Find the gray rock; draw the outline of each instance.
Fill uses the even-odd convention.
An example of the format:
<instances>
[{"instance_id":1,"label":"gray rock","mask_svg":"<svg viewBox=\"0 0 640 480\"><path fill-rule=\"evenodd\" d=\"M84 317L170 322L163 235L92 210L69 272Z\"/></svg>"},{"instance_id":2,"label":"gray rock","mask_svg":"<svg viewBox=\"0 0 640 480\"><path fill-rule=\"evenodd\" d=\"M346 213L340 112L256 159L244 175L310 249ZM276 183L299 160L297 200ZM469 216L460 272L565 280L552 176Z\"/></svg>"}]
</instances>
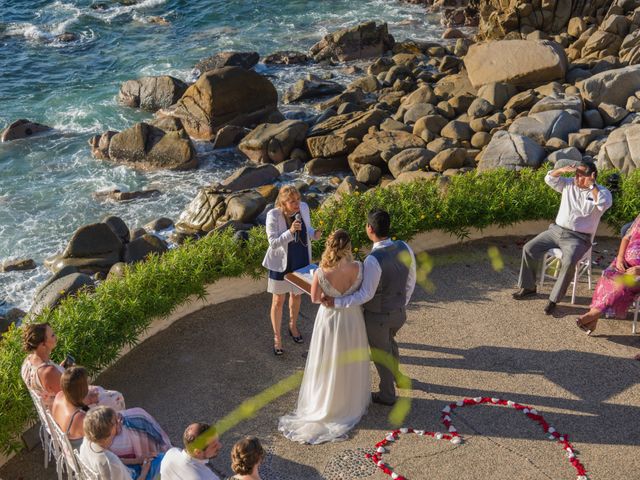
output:
<instances>
[{"instance_id":1,"label":"gray rock","mask_svg":"<svg viewBox=\"0 0 640 480\"><path fill-rule=\"evenodd\" d=\"M27 138L35 134L51 130L51 127L24 119L20 119L13 122L2 131L0 135L0 141L4 142L23 138Z\"/></svg>"},{"instance_id":2,"label":"gray rock","mask_svg":"<svg viewBox=\"0 0 640 480\"><path fill-rule=\"evenodd\" d=\"M493 135L492 139L483 152L482 157L478 165L478 171L485 171L497 168L505 168L511 170L519 170L526 167L538 168L541 164L546 156L543 148L528 137L514 133L510 133L505 131L498 131Z\"/></svg>"},{"instance_id":3,"label":"gray rock","mask_svg":"<svg viewBox=\"0 0 640 480\"><path fill-rule=\"evenodd\" d=\"M442 137L449 138L455 140L470 140L474 132L471 129L468 122L464 122L459 120L455 120L450 122L444 126L440 133Z\"/></svg>"},{"instance_id":4,"label":"gray rock","mask_svg":"<svg viewBox=\"0 0 640 480\"><path fill-rule=\"evenodd\" d=\"M585 110L583 113L583 120L586 127L600 129L604 127L604 121L599 111L595 109Z\"/></svg>"},{"instance_id":5,"label":"gray rock","mask_svg":"<svg viewBox=\"0 0 640 480\"><path fill-rule=\"evenodd\" d=\"M578 84L582 97L589 105L597 107L601 103L607 103L623 107L626 105L627 98L632 95L637 91L640 84L640 65L633 65L627 67L606 71L593 76L583 81Z\"/></svg>"},{"instance_id":6,"label":"gray rock","mask_svg":"<svg viewBox=\"0 0 640 480\"><path fill-rule=\"evenodd\" d=\"M469 107L467 111L468 116L474 118L484 117L493 113L494 106L487 100L483 98L476 98Z\"/></svg>"},{"instance_id":7,"label":"gray rock","mask_svg":"<svg viewBox=\"0 0 640 480\"><path fill-rule=\"evenodd\" d=\"M234 66L249 70L259 62L259 54L256 52L240 52L228 51L226 52L222 52L202 60L196 64L194 68L198 71L200 75L212 70L230 66Z\"/></svg>"},{"instance_id":8,"label":"gray rock","mask_svg":"<svg viewBox=\"0 0 640 480\"><path fill-rule=\"evenodd\" d=\"M360 106L354 103L348 102L344 102L338 106L338 108L336 112L338 115L355 112L364 110L360 107Z\"/></svg>"},{"instance_id":9,"label":"gray rock","mask_svg":"<svg viewBox=\"0 0 640 480\"><path fill-rule=\"evenodd\" d=\"M168 250L168 246L164 240L152 234L147 234L132 241L125 246L124 259L125 263L133 263L142 261L150 255L153 254L162 254Z\"/></svg>"},{"instance_id":10,"label":"gray rock","mask_svg":"<svg viewBox=\"0 0 640 480\"><path fill-rule=\"evenodd\" d=\"M434 153L438 153L446 149L454 147L454 143L451 139L445 138L437 138L427 144L426 148Z\"/></svg>"},{"instance_id":11,"label":"gray rock","mask_svg":"<svg viewBox=\"0 0 640 480\"><path fill-rule=\"evenodd\" d=\"M69 275L73 273L78 273L78 268L68 265L70 266L65 266L54 273L41 284L36 290L36 297L49 285L55 281L65 276Z\"/></svg>"},{"instance_id":12,"label":"gray rock","mask_svg":"<svg viewBox=\"0 0 640 480\"><path fill-rule=\"evenodd\" d=\"M336 196L340 196L344 194L348 194L356 192L363 192L367 190L367 186L360 182L358 182L354 176L346 176L343 180L338 187L336 191Z\"/></svg>"},{"instance_id":13,"label":"gray rock","mask_svg":"<svg viewBox=\"0 0 640 480\"><path fill-rule=\"evenodd\" d=\"M300 79L285 92L283 99L284 103L293 103L304 99L315 98L340 93L345 89L345 87L336 82L335 82L314 77L311 79Z\"/></svg>"},{"instance_id":14,"label":"gray rock","mask_svg":"<svg viewBox=\"0 0 640 480\"><path fill-rule=\"evenodd\" d=\"M296 158L294 159L287 160L276 165L277 170L281 174L290 173L299 170L304 167L304 162Z\"/></svg>"},{"instance_id":15,"label":"gray rock","mask_svg":"<svg viewBox=\"0 0 640 480\"><path fill-rule=\"evenodd\" d=\"M146 229L141 227L136 228L130 229L130 239L133 240L141 237L147 234L148 233Z\"/></svg>"},{"instance_id":16,"label":"gray rock","mask_svg":"<svg viewBox=\"0 0 640 480\"><path fill-rule=\"evenodd\" d=\"M126 266L127 264L123 262L118 262L112 266L107 275L107 279L114 278L122 278L125 276Z\"/></svg>"},{"instance_id":17,"label":"gray rock","mask_svg":"<svg viewBox=\"0 0 640 480\"><path fill-rule=\"evenodd\" d=\"M428 171L411 171L402 173L394 180L386 185L388 187L392 187L400 184L404 184L417 182L422 181L435 181L439 179L441 175L437 172Z\"/></svg>"},{"instance_id":18,"label":"gray rock","mask_svg":"<svg viewBox=\"0 0 640 480\"><path fill-rule=\"evenodd\" d=\"M122 191L118 189L114 189L115 190L93 192L92 196L97 200L102 201L127 202L132 200L152 197L161 194L160 190L153 189L138 191Z\"/></svg>"},{"instance_id":19,"label":"gray rock","mask_svg":"<svg viewBox=\"0 0 640 480\"><path fill-rule=\"evenodd\" d=\"M287 50L285 51L278 51L266 56L262 62L266 64L289 65L307 63L310 59L306 53L295 51Z\"/></svg>"},{"instance_id":20,"label":"gray rock","mask_svg":"<svg viewBox=\"0 0 640 480\"><path fill-rule=\"evenodd\" d=\"M610 126L617 125L625 119L629 113L627 110L619 106L606 103L600 103L598 106L598 110L606 126Z\"/></svg>"},{"instance_id":21,"label":"gray rock","mask_svg":"<svg viewBox=\"0 0 640 480\"><path fill-rule=\"evenodd\" d=\"M382 171L380 168L373 165L363 165L358 171L356 178L357 181L366 185L376 185L379 181L382 175Z\"/></svg>"},{"instance_id":22,"label":"gray rock","mask_svg":"<svg viewBox=\"0 0 640 480\"><path fill-rule=\"evenodd\" d=\"M271 183L281 175L279 171L273 164L267 164L256 166L248 166L242 167L221 182L221 186L228 190L235 191L250 189Z\"/></svg>"},{"instance_id":23,"label":"gray rock","mask_svg":"<svg viewBox=\"0 0 640 480\"><path fill-rule=\"evenodd\" d=\"M581 116L576 112L572 110L565 111L561 110L550 110L535 113L525 117L518 118L513 122L509 128L508 132L527 136L534 140L540 144L545 144L548 139L553 137L567 140L569 134L578 131L581 125Z\"/></svg>"},{"instance_id":24,"label":"gray rock","mask_svg":"<svg viewBox=\"0 0 640 480\"><path fill-rule=\"evenodd\" d=\"M238 147L252 162L259 163L279 163L289 158L293 149L302 146L309 126L305 122L294 120L286 120L276 124L261 124L243 138Z\"/></svg>"},{"instance_id":25,"label":"gray rock","mask_svg":"<svg viewBox=\"0 0 640 480\"><path fill-rule=\"evenodd\" d=\"M105 223L96 223L83 226L75 231L63 253L64 258L101 256L101 254L118 253L122 250L122 241L113 231L110 226Z\"/></svg>"},{"instance_id":26,"label":"gray rock","mask_svg":"<svg viewBox=\"0 0 640 480\"><path fill-rule=\"evenodd\" d=\"M490 83L480 87L478 90L478 97L486 100L497 109L502 109L507 103L511 97L517 94L517 90L515 86L507 83Z\"/></svg>"},{"instance_id":27,"label":"gray rock","mask_svg":"<svg viewBox=\"0 0 640 480\"><path fill-rule=\"evenodd\" d=\"M439 153L431 160L429 164L432 170L442 173L444 170L461 168L465 164L466 154L466 150L463 148L453 148L444 150Z\"/></svg>"},{"instance_id":28,"label":"gray rock","mask_svg":"<svg viewBox=\"0 0 640 480\"><path fill-rule=\"evenodd\" d=\"M325 36L322 40L311 47L310 52L316 62L327 60L347 61L361 58L380 57L395 44L393 37L388 32L387 23L379 25L371 21L351 27L339 30Z\"/></svg>"},{"instance_id":29,"label":"gray rock","mask_svg":"<svg viewBox=\"0 0 640 480\"><path fill-rule=\"evenodd\" d=\"M448 122L448 120L442 116L437 114L435 115L428 115L419 119L415 122L413 130L413 134L417 136L422 136L423 131L426 130L438 136L442 130Z\"/></svg>"},{"instance_id":30,"label":"gray rock","mask_svg":"<svg viewBox=\"0 0 640 480\"><path fill-rule=\"evenodd\" d=\"M258 192L252 191L247 191L243 192L238 192L233 194L226 199L226 210L224 219L229 220L235 220L244 223L252 223L259 214L263 211L267 204L267 200Z\"/></svg>"},{"instance_id":31,"label":"gray rock","mask_svg":"<svg viewBox=\"0 0 640 480\"><path fill-rule=\"evenodd\" d=\"M349 164L346 156L339 156L337 157L322 158L324 157L314 158L305 164L304 170L307 175L325 175L336 172L349 171Z\"/></svg>"},{"instance_id":32,"label":"gray rock","mask_svg":"<svg viewBox=\"0 0 640 480\"><path fill-rule=\"evenodd\" d=\"M568 160L574 162L582 162L582 154L577 148L573 147L566 148L560 149L550 154L547 159L550 163L555 164L559 161L564 160Z\"/></svg>"},{"instance_id":33,"label":"gray rock","mask_svg":"<svg viewBox=\"0 0 640 480\"><path fill-rule=\"evenodd\" d=\"M123 83L118 94L118 102L124 105L135 108L139 108L150 111L156 111L163 108L167 108L176 103L182 96L187 89L188 85L180 80L170 76L166 75L164 76L153 76L145 77L135 80L129 80Z\"/></svg>"},{"instance_id":34,"label":"gray rock","mask_svg":"<svg viewBox=\"0 0 640 480\"><path fill-rule=\"evenodd\" d=\"M386 118L380 125L380 130L385 131L391 131L398 130L407 131L411 131L411 128L402 122L395 120L391 118Z\"/></svg>"},{"instance_id":35,"label":"gray rock","mask_svg":"<svg viewBox=\"0 0 640 480\"><path fill-rule=\"evenodd\" d=\"M482 148L490 143L491 138L492 138L490 134L486 132L477 132L472 136L471 141L471 145L476 148Z\"/></svg>"},{"instance_id":36,"label":"gray rock","mask_svg":"<svg viewBox=\"0 0 640 480\"><path fill-rule=\"evenodd\" d=\"M436 155L425 148L409 148L398 153L391 158L388 163L388 167L393 176L396 178L401 174L408 171L422 170L429 166L429 161Z\"/></svg>"},{"instance_id":37,"label":"gray rock","mask_svg":"<svg viewBox=\"0 0 640 480\"><path fill-rule=\"evenodd\" d=\"M600 149L597 159L597 166L602 169L613 168L618 170L625 174L629 174L636 170L640 165L640 124L628 124L620 127L614 130Z\"/></svg>"},{"instance_id":38,"label":"gray rock","mask_svg":"<svg viewBox=\"0 0 640 480\"><path fill-rule=\"evenodd\" d=\"M159 231L171 228L174 226L174 222L170 218L162 217L154 220L150 222L145 225L145 229L152 231Z\"/></svg>"},{"instance_id":39,"label":"gray rock","mask_svg":"<svg viewBox=\"0 0 640 480\"><path fill-rule=\"evenodd\" d=\"M20 271L31 270L36 268L36 262L32 259L15 259L11 260L4 260L0 266L0 272L5 272Z\"/></svg>"},{"instance_id":40,"label":"gray rock","mask_svg":"<svg viewBox=\"0 0 640 480\"><path fill-rule=\"evenodd\" d=\"M437 114L434 106L428 103L418 103L410 105L404 114L403 119L404 124L413 124L420 118L425 116Z\"/></svg>"},{"instance_id":41,"label":"gray rock","mask_svg":"<svg viewBox=\"0 0 640 480\"><path fill-rule=\"evenodd\" d=\"M95 285L94 281L90 276L80 273L72 273L56 280L40 291L36 296L29 312L30 316L40 315L46 308L53 309L65 298L76 293L82 289L93 289Z\"/></svg>"},{"instance_id":42,"label":"gray rock","mask_svg":"<svg viewBox=\"0 0 640 480\"><path fill-rule=\"evenodd\" d=\"M555 110L572 110L581 114L583 110L582 102L580 96L566 96L562 95L558 96L545 96L530 108L529 115L536 113Z\"/></svg>"},{"instance_id":43,"label":"gray rock","mask_svg":"<svg viewBox=\"0 0 640 480\"><path fill-rule=\"evenodd\" d=\"M125 222L119 217L115 216L108 216L102 219L102 223L106 224L120 240L122 243L126 243L130 240L129 229ZM115 247L112 251L116 251Z\"/></svg>"},{"instance_id":44,"label":"gray rock","mask_svg":"<svg viewBox=\"0 0 640 480\"><path fill-rule=\"evenodd\" d=\"M251 130L244 127L233 125L227 125L218 130L212 143L214 149L221 148L227 148L238 144Z\"/></svg>"}]
</instances>

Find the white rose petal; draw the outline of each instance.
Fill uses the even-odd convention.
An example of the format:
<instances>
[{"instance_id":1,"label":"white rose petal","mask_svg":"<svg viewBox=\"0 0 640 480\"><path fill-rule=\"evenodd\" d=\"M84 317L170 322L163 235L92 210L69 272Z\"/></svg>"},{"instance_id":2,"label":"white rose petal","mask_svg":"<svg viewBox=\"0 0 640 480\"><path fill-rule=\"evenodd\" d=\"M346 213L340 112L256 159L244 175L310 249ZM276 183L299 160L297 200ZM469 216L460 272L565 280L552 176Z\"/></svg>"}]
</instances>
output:
<instances>
[{"instance_id":1,"label":"white rose petal","mask_svg":"<svg viewBox=\"0 0 640 480\"><path fill-rule=\"evenodd\" d=\"M448 405L442 409L443 414L444 413L448 413L451 412L451 409L449 405Z\"/></svg>"},{"instance_id":2,"label":"white rose petal","mask_svg":"<svg viewBox=\"0 0 640 480\"><path fill-rule=\"evenodd\" d=\"M516 403L510 400L508 402L507 400L507 405L513 407L515 404Z\"/></svg>"},{"instance_id":3,"label":"white rose petal","mask_svg":"<svg viewBox=\"0 0 640 480\"><path fill-rule=\"evenodd\" d=\"M480 403L482 401L482 397L475 397L474 400L475 402Z\"/></svg>"},{"instance_id":4,"label":"white rose petal","mask_svg":"<svg viewBox=\"0 0 640 480\"><path fill-rule=\"evenodd\" d=\"M462 440L461 441L461 437L457 436L455 436L450 440L452 444L460 444Z\"/></svg>"},{"instance_id":5,"label":"white rose petal","mask_svg":"<svg viewBox=\"0 0 640 480\"><path fill-rule=\"evenodd\" d=\"M553 435L549 435L548 438L551 440L555 440L555 437Z\"/></svg>"},{"instance_id":6,"label":"white rose petal","mask_svg":"<svg viewBox=\"0 0 640 480\"><path fill-rule=\"evenodd\" d=\"M536 409L531 409L530 412L535 415L539 414L538 413Z\"/></svg>"},{"instance_id":7,"label":"white rose petal","mask_svg":"<svg viewBox=\"0 0 640 480\"><path fill-rule=\"evenodd\" d=\"M549 427L548 429L548 433L552 433L556 432L555 428L553 427Z\"/></svg>"},{"instance_id":8,"label":"white rose petal","mask_svg":"<svg viewBox=\"0 0 640 480\"><path fill-rule=\"evenodd\" d=\"M380 446L381 447L378 447L376 451L378 452L376 453L386 453L386 451L384 447Z\"/></svg>"},{"instance_id":9,"label":"white rose petal","mask_svg":"<svg viewBox=\"0 0 640 480\"><path fill-rule=\"evenodd\" d=\"M531 411L527 408L524 408L523 411L524 414L527 414Z\"/></svg>"},{"instance_id":10,"label":"white rose petal","mask_svg":"<svg viewBox=\"0 0 640 480\"><path fill-rule=\"evenodd\" d=\"M404 434L408 433L408 428L400 428L400 432Z\"/></svg>"},{"instance_id":11,"label":"white rose petal","mask_svg":"<svg viewBox=\"0 0 640 480\"><path fill-rule=\"evenodd\" d=\"M434 436L435 438L440 440L441 439L443 438L443 434L440 432L436 432Z\"/></svg>"},{"instance_id":12,"label":"white rose petal","mask_svg":"<svg viewBox=\"0 0 640 480\"><path fill-rule=\"evenodd\" d=\"M448 430L450 433L457 432L457 430L452 424L449 428L449 430Z\"/></svg>"},{"instance_id":13,"label":"white rose petal","mask_svg":"<svg viewBox=\"0 0 640 480\"><path fill-rule=\"evenodd\" d=\"M500 400L497 398L491 398L492 403L498 403Z\"/></svg>"},{"instance_id":14,"label":"white rose petal","mask_svg":"<svg viewBox=\"0 0 640 480\"><path fill-rule=\"evenodd\" d=\"M425 431L423 430L414 430L414 433L418 435L424 435L425 433Z\"/></svg>"},{"instance_id":15,"label":"white rose petal","mask_svg":"<svg viewBox=\"0 0 640 480\"><path fill-rule=\"evenodd\" d=\"M462 400L460 400L456 402L456 405L461 407L462 405L463 407L464 403Z\"/></svg>"},{"instance_id":16,"label":"white rose petal","mask_svg":"<svg viewBox=\"0 0 640 480\"><path fill-rule=\"evenodd\" d=\"M390 442L394 442L395 441L395 437L393 435L389 434L388 436L387 434L386 440Z\"/></svg>"},{"instance_id":17,"label":"white rose petal","mask_svg":"<svg viewBox=\"0 0 640 480\"><path fill-rule=\"evenodd\" d=\"M451 421L451 417L449 415L445 415L442 420L445 421Z\"/></svg>"},{"instance_id":18,"label":"white rose petal","mask_svg":"<svg viewBox=\"0 0 640 480\"><path fill-rule=\"evenodd\" d=\"M391 477L394 479L396 479L400 476L397 473L393 472L392 471Z\"/></svg>"}]
</instances>

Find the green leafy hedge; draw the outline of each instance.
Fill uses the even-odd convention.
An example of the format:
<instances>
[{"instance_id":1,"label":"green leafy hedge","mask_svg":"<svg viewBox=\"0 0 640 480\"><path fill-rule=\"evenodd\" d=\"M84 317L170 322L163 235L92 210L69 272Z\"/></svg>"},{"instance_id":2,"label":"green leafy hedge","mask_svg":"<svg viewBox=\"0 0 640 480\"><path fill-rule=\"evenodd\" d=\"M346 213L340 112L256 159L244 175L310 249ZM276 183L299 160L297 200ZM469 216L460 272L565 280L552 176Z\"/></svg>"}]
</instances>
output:
<instances>
[{"instance_id":1,"label":"green leafy hedge","mask_svg":"<svg viewBox=\"0 0 640 480\"><path fill-rule=\"evenodd\" d=\"M49 321L57 332L59 343L53 359L61 362L63 353L72 352L78 363L96 372L112 362L124 346L135 344L138 337L150 324L154 317L167 315L191 295L205 296L205 286L221 278L248 275L257 277L264 273L260 263L268 245L264 228L254 228L246 245L234 241L231 232L217 233L127 268L124 278L105 281L91 294L83 292L73 298L68 298L55 310L41 315L38 321ZM545 169L516 172L500 170L479 175L472 173L451 178L449 183L422 182L344 196L341 200L327 204L313 213L314 226L328 232L344 227L351 233L354 248L360 249L368 243L364 229L367 211L374 207L384 208L391 213L393 235L408 240L419 232L441 229L464 238L469 228L484 228L493 224L504 226L526 220L553 219L558 209L560 196L544 184ZM20 448L19 435L35 413L20 377L20 366L25 354L21 351L20 330L12 327L0 344L0 449L6 452ZM635 217L640 210L640 171L623 179L612 209L607 212L606 221L616 228ZM322 242L316 242L313 254L319 255L323 247ZM612 172L601 174L602 184Z\"/></svg>"}]
</instances>

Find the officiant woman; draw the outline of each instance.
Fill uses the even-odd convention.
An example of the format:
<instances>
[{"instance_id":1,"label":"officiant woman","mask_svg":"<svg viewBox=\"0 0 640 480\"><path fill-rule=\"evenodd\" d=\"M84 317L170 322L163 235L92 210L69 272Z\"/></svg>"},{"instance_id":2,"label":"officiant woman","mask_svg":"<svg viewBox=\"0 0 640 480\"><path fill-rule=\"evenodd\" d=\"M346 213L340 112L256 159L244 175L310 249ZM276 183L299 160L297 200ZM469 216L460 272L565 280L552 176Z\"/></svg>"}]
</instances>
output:
<instances>
[{"instance_id":1,"label":"officiant woman","mask_svg":"<svg viewBox=\"0 0 640 480\"><path fill-rule=\"evenodd\" d=\"M285 274L304 267L310 264L312 255L311 240L318 240L322 232L314 230L311 224L309 207L306 203L302 202L300 193L294 185L286 185L281 188L275 203L275 207L267 213L266 228L269 243L269 247L263 261L263 266L268 269L268 284L267 291L273 295L270 315L274 334L274 344L273 349L274 355L279 356L284 353L282 342L281 327L284 305L287 294L289 294L289 315L288 334L295 343L304 343L303 338L297 327L297 322L300 306L302 290L284 280Z\"/></svg>"}]
</instances>

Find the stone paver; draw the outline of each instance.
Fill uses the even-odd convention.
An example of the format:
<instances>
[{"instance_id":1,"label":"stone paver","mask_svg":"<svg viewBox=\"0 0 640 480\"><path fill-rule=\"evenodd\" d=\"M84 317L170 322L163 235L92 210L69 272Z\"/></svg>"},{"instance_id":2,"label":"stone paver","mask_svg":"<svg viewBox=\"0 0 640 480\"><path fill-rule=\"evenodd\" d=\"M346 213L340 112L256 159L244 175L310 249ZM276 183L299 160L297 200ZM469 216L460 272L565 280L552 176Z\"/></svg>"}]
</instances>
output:
<instances>
[{"instance_id":1,"label":"stone paver","mask_svg":"<svg viewBox=\"0 0 640 480\"><path fill-rule=\"evenodd\" d=\"M478 396L500 397L536 407L558 430L569 435L592 479L637 478L640 413L639 363L629 359L640 347L640 339L630 335L630 320L601 320L596 337L588 337L574 326L574 317L585 310L591 296L582 284L577 305L561 304L555 317L544 316L545 294L534 300L518 302L511 299L519 267L519 238L480 241L432 252L436 265L429 278L433 285L417 289L409 309L408 322L399 334L403 370L413 379L413 389L405 394L414 400L404 425L425 430L441 430L440 411L447 402ZM270 295L263 294L205 309L183 319L133 350L94 382L123 392L129 406L142 406L154 415L178 445L184 427L191 421L216 421L248 398L304 367L306 345L300 346L285 338L286 354L281 358L273 357L268 314ZM409 479L575 479L575 473L558 444L551 441L521 413L501 407L477 406L457 410L453 419L465 441L460 445L412 435L401 437L385 458ZM388 431L387 408L374 404L348 441L317 446L300 445L287 441L276 432L277 417L293 409L298 391L292 391L258 412L254 418L241 422L223 435L224 450L213 463L218 472L229 475L229 454L232 444L244 434L257 434L270 452L263 470L264 479L388 479L362 458ZM53 467L43 473L41 449L13 459L0 473L2 479L54 479ZM301 309L301 331L309 339L316 307L306 300ZM486 252L489 245L498 246L506 266L500 272L491 269ZM595 259L603 254L607 263L616 251L617 241L603 241L596 247Z\"/></svg>"}]
</instances>

